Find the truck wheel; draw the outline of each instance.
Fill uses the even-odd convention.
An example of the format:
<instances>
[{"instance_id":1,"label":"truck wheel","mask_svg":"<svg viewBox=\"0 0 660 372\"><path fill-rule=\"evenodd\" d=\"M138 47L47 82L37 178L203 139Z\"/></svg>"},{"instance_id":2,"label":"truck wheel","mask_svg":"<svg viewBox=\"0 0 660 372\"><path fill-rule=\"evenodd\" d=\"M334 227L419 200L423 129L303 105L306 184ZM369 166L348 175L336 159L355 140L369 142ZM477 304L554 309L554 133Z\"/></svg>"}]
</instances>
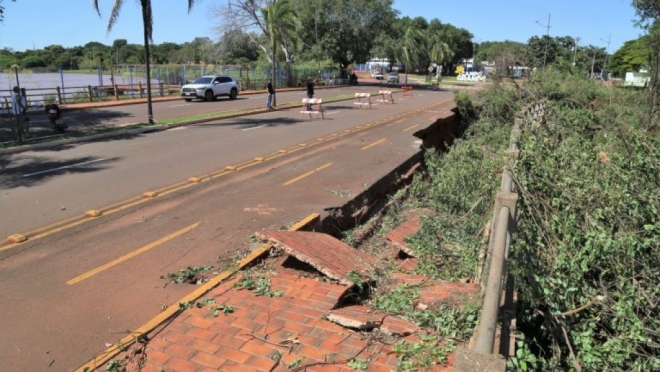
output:
<instances>
[{"instance_id":1,"label":"truck wheel","mask_svg":"<svg viewBox=\"0 0 660 372\"><path fill-rule=\"evenodd\" d=\"M206 91L205 96L205 100L211 102L209 101L213 101L215 97L212 91L208 90L210 91Z\"/></svg>"},{"instance_id":2,"label":"truck wheel","mask_svg":"<svg viewBox=\"0 0 660 372\"><path fill-rule=\"evenodd\" d=\"M191 99L188 98L184 99L186 102L190 102L193 100Z\"/></svg>"}]
</instances>

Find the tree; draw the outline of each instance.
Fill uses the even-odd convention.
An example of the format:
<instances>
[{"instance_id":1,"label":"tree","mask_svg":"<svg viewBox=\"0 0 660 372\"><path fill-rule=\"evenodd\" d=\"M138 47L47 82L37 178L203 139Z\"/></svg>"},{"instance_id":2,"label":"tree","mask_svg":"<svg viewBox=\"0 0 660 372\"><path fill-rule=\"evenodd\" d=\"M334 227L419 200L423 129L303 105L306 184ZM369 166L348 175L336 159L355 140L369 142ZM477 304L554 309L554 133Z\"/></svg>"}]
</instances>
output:
<instances>
[{"instance_id":1,"label":"tree","mask_svg":"<svg viewBox=\"0 0 660 372\"><path fill-rule=\"evenodd\" d=\"M254 35L250 35L240 30L233 30L225 33L221 38L218 46L219 50L219 62L223 64L232 64L243 65L250 62L256 62L259 57L259 51L257 46L250 41L258 36Z\"/></svg>"},{"instance_id":2,"label":"tree","mask_svg":"<svg viewBox=\"0 0 660 372\"><path fill-rule=\"evenodd\" d=\"M276 84L275 74L277 70L277 66L276 51L278 46L278 42L285 42L296 38L295 33L297 26L296 14L289 0L275 0L261 10L265 26L270 40L272 68L271 82L275 88ZM276 94L274 94L272 104L276 107Z\"/></svg>"},{"instance_id":3,"label":"tree","mask_svg":"<svg viewBox=\"0 0 660 372\"><path fill-rule=\"evenodd\" d=\"M614 76L624 76L626 72L636 72L643 68L649 68L649 35L644 35L637 39L628 41L611 56L609 60L609 66Z\"/></svg>"},{"instance_id":4,"label":"tree","mask_svg":"<svg viewBox=\"0 0 660 372\"><path fill-rule=\"evenodd\" d=\"M4 20L4 6L2 5L3 0L0 0L0 23ZM17 0L12 0L10 1L14 2Z\"/></svg>"},{"instance_id":5,"label":"tree","mask_svg":"<svg viewBox=\"0 0 660 372\"><path fill-rule=\"evenodd\" d=\"M419 63L419 56L423 54L424 40L424 36L420 30L414 25L410 24L405 31L400 41L401 43L400 49L402 58L406 64L405 80L404 85L407 85L407 80L409 67Z\"/></svg>"},{"instance_id":6,"label":"tree","mask_svg":"<svg viewBox=\"0 0 660 372\"><path fill-rule=\"evenodd\" d=\"M344 68L356 61L364 61L370 59L374 45L373 41L383 34L393 34L397 11L392 8L393 0L295 0L298 5L299 13L301 38L311 44L315 44L319 52Z\"/></svg>"},{"instance_id":7,"label":"tree","mask_svg":"<svg viewBox=\"0 0 660 372\"><path fill-rule=\"evenodd\" d=\"M650 63L650 69L651 73L650 78L649 113L649 127L650 127L658 113L660 102L660 6L660 2L656 0L633 0L632 4L636 11L638 18L636 25L644 30L648 32L650 50L651 54Z\"/></svg>"},{"instance_id":8,"label":"tree","mask_svg":"<svg viewBox=\"0 0 660 372\"><path fill-rule=\"evenodd\" d=\"M149 43L153 41L152 35L153 33L153 15L152 11L151 0L140 0L142 14L145 56L147 83L147 95L148 123L154 124L151 91L151 76L150 65L151 61ZM115 0L108 23L107 29L109 33L117 20L125 0ZM196 0L188 0L188 11L190 12ZM98 0L93 0L94 6L100 16L101 16L98 4Z\"/></svg>"}]
</instances>

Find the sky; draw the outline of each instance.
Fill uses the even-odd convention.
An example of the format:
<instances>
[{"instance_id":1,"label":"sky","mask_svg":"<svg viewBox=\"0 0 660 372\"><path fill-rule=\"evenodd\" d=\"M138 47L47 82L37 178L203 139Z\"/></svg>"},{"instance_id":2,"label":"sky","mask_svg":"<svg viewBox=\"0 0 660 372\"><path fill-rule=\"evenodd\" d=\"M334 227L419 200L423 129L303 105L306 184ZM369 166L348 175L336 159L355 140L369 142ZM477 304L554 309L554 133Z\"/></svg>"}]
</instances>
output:
<instances>
[{"instance_id":1,"label":"sky","mask_svg":"<svg viewBox=\"0 0 660 372\"><path fill-rule=\"evenodd\" d=\"M612 54L627 41L635 39L644 33L634 26L635 13L630 0L412 0L394 0L394 8L400 12L400 16L423 17L429 20L435 19L466 29L474 35L474 42L511 40L526 43L530 37L546 35L578 37L580 45L592 45L605 48ZM120 16L110 33L107 32L108 17L115 0L98 0L101 13L100 18L93 7L93 0L4 0L5 18L0 27L0 48L10 48L16 51L43 48L50 45L60 45L66 47L82 46L93 41L111 46L115 39L126 39L129 43L143 44L139 0L125 0ZM226 4L228 0L198 0L189 14L186 0L152 0L154 18L153 43L173 42L179 44L192 41L195 37L208 37L216 41L218 36L215 30L219 25L212 17L212 9Z\"/></svg>"}]
</instances>

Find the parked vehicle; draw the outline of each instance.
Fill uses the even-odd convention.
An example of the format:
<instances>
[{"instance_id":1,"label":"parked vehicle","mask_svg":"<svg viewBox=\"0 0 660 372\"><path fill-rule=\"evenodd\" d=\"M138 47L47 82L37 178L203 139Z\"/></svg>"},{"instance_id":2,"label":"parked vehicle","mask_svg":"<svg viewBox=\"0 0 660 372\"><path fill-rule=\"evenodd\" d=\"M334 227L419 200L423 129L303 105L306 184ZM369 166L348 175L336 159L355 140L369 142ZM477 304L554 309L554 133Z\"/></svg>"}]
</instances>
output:
<instances>
[{"instance_id":1,"label":"parked vehicle","mask_svg":"<svg viewBox=\"0 0 660 372\"><path fill-rule=\"evenodd\" d=\"M374 71L372 74L372 77L378 80L383 80L384 78L384 76L382 72L378 71Z\"/></svg>"},{"instance_id":2,"label":"parked vehicle","mask_svg":"<svg viewBox=\"0 0 660 372\"><path fill-rule=\"evenodd\" d=\"M58 105L53 103L54 104L49 104L45 106L45 111L52 126L55 133L58 134L64 133L68 126L62 122L61 110L60 110Z\"/></svg>"},{"instance_id":3,"label":"parked vehicle","mask_svg":"<svg viewBox=\"0 0 660 372\"><path fill-rule=\"evenodd\" d=\"M399 83L399 74L396 72L390 72L388 75L387 83Z\"/></svg>"},{"instance_id":4,"label":"parked vehicle","mask_svg":"<svg viewBox=\"0 0 660 372\"><path fill-rule=\"evenodd\" d=\"M197 79L192 83L184 85L181 89L181 95L184 100L188 102L192 101L194 99L202 99L206 101L212 101L221 96L227 96L232 100L237 98L238 94L238 89L236 81L231 76L217 75L211 75L209 76L203 76Z\"/></svg>"}]
</instances>

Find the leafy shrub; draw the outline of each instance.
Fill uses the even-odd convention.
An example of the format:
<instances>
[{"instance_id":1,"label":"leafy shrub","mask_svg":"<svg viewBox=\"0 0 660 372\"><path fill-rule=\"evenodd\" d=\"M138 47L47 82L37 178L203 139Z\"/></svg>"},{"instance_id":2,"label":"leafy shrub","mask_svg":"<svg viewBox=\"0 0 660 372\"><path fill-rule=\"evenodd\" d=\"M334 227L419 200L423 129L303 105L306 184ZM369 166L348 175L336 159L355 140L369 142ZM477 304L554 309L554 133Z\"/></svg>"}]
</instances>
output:
<instances>
[{"instance_id":1,"label":"leafy shrub","mask_svg":"<svg viewBox=\"0 0 660 372\"><path fill-rule=\"evenodd\" d=\"M614 90L609 92L591 82L558 77L556 82L543 82L541 86L552 87L552 94L543 95L550 98L548 124L536 130L524 127L520 156L515 168L515 179L520 196L519 215L512 258L510 265L522 300L518 322L519 327L535 340L533 347L542 359L543 370L660 370L660 282L660 144L657 136L640 129L644 121L643 108L637 105L645 99L631 100L631 92Z\"/></svg>"}]
</instances>

